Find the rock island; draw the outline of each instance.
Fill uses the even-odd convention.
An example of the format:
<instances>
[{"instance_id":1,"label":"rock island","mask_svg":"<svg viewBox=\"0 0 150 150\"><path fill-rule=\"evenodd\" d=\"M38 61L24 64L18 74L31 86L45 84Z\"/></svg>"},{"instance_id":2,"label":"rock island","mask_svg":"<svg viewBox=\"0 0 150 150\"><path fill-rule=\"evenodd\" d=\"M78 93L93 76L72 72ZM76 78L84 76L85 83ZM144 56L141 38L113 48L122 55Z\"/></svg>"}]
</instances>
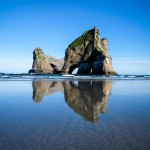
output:
<instances>
[{"instance_id":1,"label":"rock island","mask_svg":"<svg viewBox=\"0 0 150 150\"><path fill-rule=\"evenodd\" d=\"M28 71L30 72L28 73L47 74L71 74L77 67L78 69L77 74L84 75L116 75L117 73L113 70L112 63L112 59L109 54L108 47L108 41L106 38L102 38L101 40L100 36L99 29L95 27L93 29L85 31L85 32L71 43L66 50L64 59L57 59L51 56L46 56L41 48L36 48L33 53L33 62L32 69Z\"/></svg>"}]
</instances>

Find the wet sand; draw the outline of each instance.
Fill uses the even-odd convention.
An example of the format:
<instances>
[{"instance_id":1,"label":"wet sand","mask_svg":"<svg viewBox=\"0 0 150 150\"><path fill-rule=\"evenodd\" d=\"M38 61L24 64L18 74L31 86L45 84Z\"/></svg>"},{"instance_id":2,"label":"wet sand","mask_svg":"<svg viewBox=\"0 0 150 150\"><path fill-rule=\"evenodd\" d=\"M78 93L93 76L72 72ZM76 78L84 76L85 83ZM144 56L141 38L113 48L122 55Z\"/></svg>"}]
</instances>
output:
<instances>
[{"instance_id":1,"label":"wet sand","mask_svg":"<svg viewBox=\"0 0 150 150\"><path fill-rule=\"evenodd\" d=\"M0 149L4 150L11 149L17 149L15 150L24 149L26 150L31 149L61 149L91 149L100 150L98 149L108 150L113 149L118 150L122 149L142 150L150 150L150 84L150 80L95 80L97 81L89 80L58 80L37 80L34 79L29 81L19 80L6 80L0 81Z\"/></svg>"}]
</instances>

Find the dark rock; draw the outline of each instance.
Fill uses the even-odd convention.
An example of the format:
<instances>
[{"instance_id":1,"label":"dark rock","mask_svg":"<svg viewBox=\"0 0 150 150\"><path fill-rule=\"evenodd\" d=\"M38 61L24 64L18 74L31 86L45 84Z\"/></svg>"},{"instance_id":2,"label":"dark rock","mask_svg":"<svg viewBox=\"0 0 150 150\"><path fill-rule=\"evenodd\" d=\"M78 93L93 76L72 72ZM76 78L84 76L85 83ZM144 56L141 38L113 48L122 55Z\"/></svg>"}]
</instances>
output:
<instances>
[{"instance_id":1,"label":"dark rock","mask_svg":"<svg viewBox=\"0 0 150 150\"><path fill-rule=\"evenodd\" d=\"M62 71L63 74L71 74L75 68L79 68L77 73L80 74L87 74L102 75L100 74L108 75L112 75L117 74L113 69L112 64L112 60L108 52L108 41L106 38L100 39L99 30L95 27L94 29L84 32L83 34L70 44L66 50L65 55L65 60L64 65Z\"/></svg>"}]
</instances>

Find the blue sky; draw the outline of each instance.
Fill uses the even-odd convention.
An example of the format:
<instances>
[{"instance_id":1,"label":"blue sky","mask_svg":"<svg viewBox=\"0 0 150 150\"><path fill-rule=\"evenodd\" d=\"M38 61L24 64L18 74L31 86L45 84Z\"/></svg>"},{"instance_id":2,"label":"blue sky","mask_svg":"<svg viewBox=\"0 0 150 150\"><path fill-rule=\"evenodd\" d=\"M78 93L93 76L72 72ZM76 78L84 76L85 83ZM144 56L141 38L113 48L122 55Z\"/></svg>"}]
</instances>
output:
<instances>
[{"instance_id":1,"label":"blue sky","mask_svg":"<svg viewBox=\"0 0 150 150\"><path fill-rule=\"evenodd\" d=\"M32 52L36 47L40 47L44 50L44 54L48 54L58 58L63 58L65 54L65 50L69 44L86 30L90 29L96 26L99 28L101 38L106 37L109 42L109 50L110 54L113 59L113 66L116 71L121 74L150 74L150 20L149 16L150 12L150 1L148 0L109 0L54 0L56 1L46 0L0 0L0 72L16 72L14 73L27 72L32 66Z\"/></svg>"}]
</instances>

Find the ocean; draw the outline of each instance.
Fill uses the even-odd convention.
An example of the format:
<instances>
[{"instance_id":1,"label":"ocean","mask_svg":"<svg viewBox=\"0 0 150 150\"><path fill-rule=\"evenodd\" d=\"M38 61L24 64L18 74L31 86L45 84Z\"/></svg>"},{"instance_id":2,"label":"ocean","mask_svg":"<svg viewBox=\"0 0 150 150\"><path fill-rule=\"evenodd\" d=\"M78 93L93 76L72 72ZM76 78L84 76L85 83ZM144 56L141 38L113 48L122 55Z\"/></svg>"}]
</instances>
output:
<instances>
[{"instance_id":1,"label":"ocean","mask_svg":"<svg viewBox=\"0 0 150 150\"><path fill-rule=\"evenodd\" d=\"M27 150L31 149L42 150L52 149L59 150L79 150L83 149L90 150L108 150L112 149L119 150L150 150L150 75L129 75L107 76L83 76L41 75L17 74L1 74L0 77L0 150Z\"/></svg>"}]
</instances>

